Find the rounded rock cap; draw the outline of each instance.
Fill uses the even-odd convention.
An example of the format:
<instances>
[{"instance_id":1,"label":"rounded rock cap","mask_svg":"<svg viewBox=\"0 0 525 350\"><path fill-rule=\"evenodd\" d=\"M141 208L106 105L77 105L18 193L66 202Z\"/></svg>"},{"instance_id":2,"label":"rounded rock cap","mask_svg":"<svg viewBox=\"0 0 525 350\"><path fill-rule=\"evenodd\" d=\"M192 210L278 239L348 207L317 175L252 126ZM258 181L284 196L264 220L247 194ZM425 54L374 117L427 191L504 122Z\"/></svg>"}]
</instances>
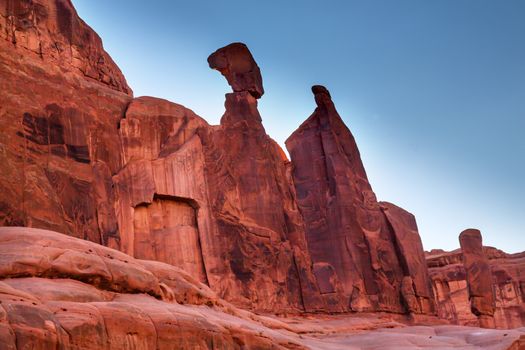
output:
<instances>
[{"instance_id":1,"label":"rounded rock cap","mask_svg":"<svg viewBox=\"0 0 525 350\"><path fill-rule=\"evenodd\" d=\"M313 85L311 89L314 95L321 94L327 94L331 99L331 96L327 88L321 85Z\"/></svg>"},{"instance_id":2,"label":"rounded rock cap","mask_svg":"<svg viewBox=\"0 0 525 350\"><path fill-rule=\"evenodd\" d=\"M256 98L260 98L264 93L261 73L257 64L247 46L243 43L236 42L228 45L217 50L209 56L207 60L210 68L217 70L224 76L234 92L241 92L246 91Z\"/></svg>"}]
</instances>

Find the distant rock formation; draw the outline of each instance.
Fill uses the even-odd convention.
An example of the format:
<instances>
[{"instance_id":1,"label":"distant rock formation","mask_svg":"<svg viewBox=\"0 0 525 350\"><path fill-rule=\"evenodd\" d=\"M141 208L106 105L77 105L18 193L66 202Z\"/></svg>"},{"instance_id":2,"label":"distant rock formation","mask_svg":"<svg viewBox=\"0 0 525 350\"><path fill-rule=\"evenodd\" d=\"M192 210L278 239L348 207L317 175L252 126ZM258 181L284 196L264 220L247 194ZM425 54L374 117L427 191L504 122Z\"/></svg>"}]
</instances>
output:
<instances>
[{"instance_id":1,"label":"distant rock formation","mask_svg":"<svg viewBox=\"0 0 525 350\"><path fill-rule=\"evenodd\" d=\"M463 259L463 264L465 269L472 314L477 315L481 327L490 328L494 328L494 296L492 288L492 278L487 257L483 254L482 238L479 230L471 229L467 229L460 234L459 238Z\"/></svg>"},{"instance_id":2,"label":"distant rock formation","mask_svg":"<svg viewBox=\"0 0 525 350\"><path fill-rule=\"evenodd\" d=\"M450 252L439 250L434 250L427 254L426 258L438 307L438 316L458 324L486 327L509 328L522 327L525 323L525 253L508 254L491 247L482 247L481 233L477 230L470 229L461 233L460 237L461 249Z\"/></svg>"}]
</instances>

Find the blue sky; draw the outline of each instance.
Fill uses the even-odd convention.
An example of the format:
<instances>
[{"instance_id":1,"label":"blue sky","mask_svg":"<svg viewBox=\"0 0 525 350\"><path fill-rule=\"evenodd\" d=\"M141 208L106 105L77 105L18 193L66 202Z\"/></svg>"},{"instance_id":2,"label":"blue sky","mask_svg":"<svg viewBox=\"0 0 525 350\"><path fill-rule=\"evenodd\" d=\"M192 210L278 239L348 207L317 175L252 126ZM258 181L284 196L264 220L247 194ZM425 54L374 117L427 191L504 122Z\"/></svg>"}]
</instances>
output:
<instances>
[{"instance_id":1,"label":"blue sky","mask_svg":"<svg viewBox=\"0 0 525 350\"><path fill-rule=\"evenodd\" d=\"M224 77L208 68L206 60L210 53L231 42L241 41L248 45L261 69L266 93L258 104L267 132L281 144L315 108L310 85L323 84L329 89L340 114L355 136L371 183L379 199L396 203L415 214L425 249L440 248L450 250L458 247L458 235L465 228L473 227L481 229L485 243L510 252L525 251L525 0L448 0L432 1L406 0L318 1L303 0L269 1L204 1L72 0L80 15L103 39L105 47L123 71L136 96L148 95L164 98L184 105L215 125L224 111L224 94L230 91Z\"/></svg>"}]
</instances>

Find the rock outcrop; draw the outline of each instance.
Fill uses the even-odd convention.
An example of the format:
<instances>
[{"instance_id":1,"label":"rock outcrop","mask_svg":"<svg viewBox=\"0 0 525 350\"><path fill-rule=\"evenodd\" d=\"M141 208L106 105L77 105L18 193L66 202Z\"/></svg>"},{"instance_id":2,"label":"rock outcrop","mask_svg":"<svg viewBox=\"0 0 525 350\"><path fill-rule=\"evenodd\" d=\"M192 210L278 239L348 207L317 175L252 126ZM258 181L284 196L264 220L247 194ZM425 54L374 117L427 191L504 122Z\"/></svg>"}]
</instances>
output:
<instances>
[{"instance_id":1,"label":"rock outcrop","mask_svg":"<svg viewBox=\"0 0 525 350\"><path fill-rule=\"evenodd\" d=\"M320 299L305 242L302 218L298 212L282 150L265 134L254 98L263 95L261 72L244 44L233 44L211 56L210 64L223 72L236 91L228 96L222 125L213 127L185 107L163 100L146 97L133 99L120 71L103 49L100 39L77 15L70 1L1 1L0 6L2 35L0 55L0 124L2 136L0 140L0 189L3 194L0 200L0 226L19 225L49 229L102 244L140 258L158 260L183 268L195 278L209 285L226 298L246 307L268 310L322 310L324 306Z\"/></svg>"},{"instance_id":2,"label":"rock outcrop","mask_svg":"<svg viewBox=\"0 0 525 350\"><path fill-rule=\"evenodd\" d=\"M481 327L488 328L494 328L494 323L493 317L494 313L494 297L492 287L492 278L487 257L483 254L482 238L479 230L469 229L464 231L460 234L459 238L463 259L463 263L466 273L466 277L472 313L477 316Z\"/></svg>"},{"instance_id":3,"label":"rock outcrop","mask_svg":"<svg viewBox=\"0 0 525 350\"><path fill-rule=\"evenodd\" d=\"M1 0L0 5L0 144L0 225L34 226L54 230L114 247L119 247L119 231L113 206L112 176L122 165L120 141L116 129L132 96L129 88L119 69L103 49L100 38L77 15L70 1L64 0L17 1Z\"/></svg>"},{"instance_id":4,"label":"rock outcrop","mask_svg":"<svg viewBox=\"0 0 525 350\"><path fill-rule=\"evenodd\" d=\"M260 316L237 308L221 299L205 285L194 279L182 270L161 262L136 259L113 249L51 231L19 227L0 227L0 348L8 350L25 349L83 349L87 350L114 349L296 349L380 349L386 344L404 349L441 348L452 346L459 349L468 349L489 346L494 349L520 349L525 333L518 330L502 331L434 324L433 326L408 326L402 316L380 316L326 317L319 319L282 318L272 316Z\"/></svg>"},{"instance_id":5,"label":"rock outcrop","mask_svg":"<svg viewBox=\"0 0 525 350\"><path fill-rule=\"evenodd\" d=\"M219 274L216 290L229 299L235 298L238 304L247 306L253 304L268 310L279 308L301 309L311 311L324 309L312 272L304 232L303 220L296 205L293 188L290 183L285 160L281 148L266 134L257 106L257 98L262 95L263 89L258 66L246 47L241 44L231 44L213 53L208 59L211 67L217 67L226 77L235 92L226 94L225 112L221 119L220 126L201 134L205 150L206 177L209 188L209 195L222 245L223 266L228 267Z\"/></svg>"},{"instance_id":6,"label":"rock outcrop","mask_svg":"<svg viewBox=\"0 0 525 350\"><path fill-rule=\"evenodd\" d=\"M201 348L302 347L296 335L269 332L267 321L235 307L274 313L346 313L350 311L384 311L403 318L410 313L412 321L435 314L434 293L440 316L452 322L481 324L471 311L490 317L486 272L480 275L475 269L483 266L479 248L463 261L451 253L425 259L414 215L392 204L378 201L368 181L355 140L337 112L327 89L319 85L312 88L318 108L287 141L291 162L279 145L266 134L257 105L264 92L260 69L246 45L234 42L209 56L208 63L225 77L234 92L226 94L225 112L219 125L213 126L184 106L154 97L134 97L121 72L103 48L99 36L80 19L69 0L0 0L0 219L0 226L24 226L56 231L65 235L40 230L0 228L0 295L6 303L0 309L0 335L8 348L43 342L51 347L121 347L162 348L170 341L185 347L192 338ZM496 259L488 256L496 292L495 326L516 327L524 324L523 305L522 257L499 254ZM451 288L466 291L468 279L473 303L456 304ZM185 309L181 303L213 306L221 310ZM118 324L123 320L132 320L128 334ZM80 334L89 334L91 345ZM451 278L449 268L459 272ZM288 332L290 326L277 323ZM433 274L429 279L427 262ZM238 326L245 321L249 329Z\"/></svg>"},{"instance_id":7,"label":"rock outcrop","mask_svg":"<svg viewBox=\"0 0 525 350\"><path fill-rule=\"evenodd\" d=\"M307 242L313 263L314 272L324 298L332 305L337 301L337 308L346 311L386 311L391 312L434 313L433 298L427 275L422 245L413 216L401 209L388 203L378 203L367 178L355 140L337 112L327 89L322 86L313 86L312 90L317 106L316 111L287 139L286 144L291 156L293 179L297 194L297 201L305 222Z\"/></svg>"},{"instance_id":8,"label":"rock outcrop","mask_svg":"<svg viewBox=\"0 0 525 350\"><path fill-rule=\"evenodd\" d=\"M7 0L0 0L0 37L9 42L15 47L31 51L44 61L52 63L87 78L101 83L115 90L131 95L132 92L120 70L103 48L101 39L77 14L70 0L31 0L27 1Z\"/></svg>"},{"instance_id":9,"label":"rock outcrop","mask_svg":"<svg viewBox=\"0 0 525 350\"><path fill-rule=\"evenodd\" d=\"M426 258L438 308L438 316L457 324L473 326L505 328L522 327L525 323L525 253L508 254L491 247L481 247L481 236L478 230L467 230L460 235L461 249L450 252L434 250L426 254Z\"/></svg>"},{"instance_id":10,"label":"rock outcrop","mask_svg":"<svg viewBox=\"0 0 525 350\"><path fill-rule=\"evenodd\" d=\"M254 97L258 99L264 94L264 92L260 70L247 46L242 43L233 43L219 49L208 57L208 61L210 68L218 70L227 80L234 92L238 92L247 91Z\"/></svg>"},{"instance_id":11,"label":"rock outcrop","mask_svg":"<svg viewBox=\"0 0 525 350\"><path fill-rule=\"evenodd\" d=\"M51 231L16 227L0 227L0 349L141 349L282 348L303 348L298 344L299 337L277 332L264 325L269 322L253 314L239 310L220 299L206 286L200 283L178 268L160 262L139 260L118 251ZM276 320L272 322L273 328L282 328L286 326Z\"/></svg>"}]
</instances>

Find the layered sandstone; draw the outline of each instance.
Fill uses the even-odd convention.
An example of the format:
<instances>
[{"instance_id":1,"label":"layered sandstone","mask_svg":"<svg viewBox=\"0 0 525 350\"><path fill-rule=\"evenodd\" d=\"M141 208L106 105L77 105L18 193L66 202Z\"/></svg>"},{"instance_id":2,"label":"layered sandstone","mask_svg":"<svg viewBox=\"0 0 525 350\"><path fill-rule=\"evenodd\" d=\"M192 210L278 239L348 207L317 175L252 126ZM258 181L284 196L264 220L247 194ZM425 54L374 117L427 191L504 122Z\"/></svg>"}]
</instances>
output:
<instances>
[{"instance_id":1,"label":"layered sandstone","mask_svg":"<svg viewBox=\"0 0 525 350\"><path fill-rule=\"evenodd\" d=\"M131 95L131 90L120 70L109 55L104 51L100 37L79 17L70 0L32 0L28 1L8 0L0 0L0 37L17 48L30 51L44 61L53 63L71 72L101 83L115 90Z\"/></svg>"},{"instance_id":2,"label":"layered sandstone","mask_svg":"<svg viewBox=\"0 0 525 350\"><path fill-rule=\"evenodd\" d=\"M311 270L311 264L304 235L303 219L298 210L282 150L266 133L257 106L257 98L262 95L263 89L258 66L245 46L241 44L232 44L216 51L208 59L210 67L219 69L226 77L234 92L226 94L225 112L218 127L201 134L205 148L206 176L209 188L209 194L223 248L224 264L228 268L217 278L222 281L217 289L230 299L235 298L238 304L248 306L252 304L269 310L276 307L312 311L325 309ZM231 274L230 282L224 279ZM221 70L224 65L229 68Z\"/></svg>"},{"instance_id":3,"label":"layered sandstone","mask_svg":"<svg viewBox=\"0 0 525 350\"><path fill-rule=\"evenodd\" d=\"M368 181L355 140L339 116L326 87L313 86L317 109L286 142L292 161L266 133L256 104L264 93L261 71L246 45L236 42L218 50L208 57L208 65L222 73L234 91L225 95L225 112L219 125L212 126L183 105L152 97L134 98L121 72L103 48L99 36L79 18L69 0L0 1L0 226L22 226L48 229L96 243L104 247L47 232L2 229L2 273L7 301L16 302L14 295L24 292L22 303L0 314L2 332L7 338L20 331L34 343L47 338L51 347L76 338L75 332L94 334L96 346L113 343L148 348L169 340L183 347L192 343L189 339L206 339L199 347L288 346L269 336L255 336L261 321L246 333L238 325L247 322L246 314L236 309L235 322L223 314L234 307L222 299L247 309L277 313L344 313L352 310L417 315L434 315L434 291L440 316L453 322L473 316L469 299L458 307L449 291L457 280L465 292L466 282L464 263L445 263L429 277L415 216L392 204L378 201ZM523 287L520 257L498 255L498 259L489 257L496 293L495 325L499 327L515 327L525 324L522 314ZM477 275L478 259L471 264L465 259L469 283L480 287L472 289L473 309L490 317L486 304L486 275ZM222 313L192 311L169 305L177 303L220 305ZM130 334L123 335L118 322L135 318ZM62 311L53 303L74 302ZM463 277L449 277L448 269L461 272ZM174 325L183 333L172 340ZM290 347L303 344L293 337ZM446 261L457 257L443 254ZM79 335L79 347L86 345ZM63 284L63 291L52 291Z\"/></svg>"},{"instance_id":4,"label":"layered sandstone","mask_svg":"<svg viewBox=\"0 0 525 350\"><path fill-rule=\"evenodd\" d=\"M24 1L0 0L0 110L0 177L0 224L32 226L53 229L74 236L115 247L119 247L119 231L113 206L112 176L122 165L119 138L115 130L131 98L131 92L119 69L103 49L100 38L77 15L69 0Z\"/></svg>"},{"instance_id":5,"label":"layered sandstone","mask_svg":"<svg viewBox=\"0 0 525 350\"><path fill-rule=\"evenodd\" d=\"M451 252L436 250L427 253L426 258L438 308L438 316L457 324L502 328L509 328L522 327L525 323L525 253L508 254L491 247L484 247L481 251L481 237L478 230L467 230L461 235L462 248Z\"/></svg>"},{"instance_id":6,"label":"layered sandstone","mask_svg":"<svg viewBox=\"0 0 525 350\"><path fill-rule=\"evenodd\" d=\"M423 250L414 217L409 213L389 203L379 203L368 181L354 137L344 124L336 110L328 90L322 86L312 86L317 107L314 112L286 141L292 163L293 180L296 189L298 205L305 221L306 237L313 263L314 272L325 300L336 300L340 309L347 311L377 311L423 313L434 313L433 298L428 279Z\"/></svg>"},{"instance_id":7,"label":"layered sandstone","mask_svg":"<svg viewBox=\"0 0 525 350\"><path fill-rule=\"evenodd\" d=\"M217 297L215 293L180 269L164 263L136 259L113 249L51 231L19 227L0 227L0 348L5 349L145 349L351 349L382 349L386 346L408 349L453 347L459 349L485 348L490 345L492 349L519 349L524 331L501 331L442 325L409 327L403 318L390 315L368 315L348 317L323 317L319 319L281 318L273 316L261 316L239 309Z\"/></svg>"}]
</instances>

